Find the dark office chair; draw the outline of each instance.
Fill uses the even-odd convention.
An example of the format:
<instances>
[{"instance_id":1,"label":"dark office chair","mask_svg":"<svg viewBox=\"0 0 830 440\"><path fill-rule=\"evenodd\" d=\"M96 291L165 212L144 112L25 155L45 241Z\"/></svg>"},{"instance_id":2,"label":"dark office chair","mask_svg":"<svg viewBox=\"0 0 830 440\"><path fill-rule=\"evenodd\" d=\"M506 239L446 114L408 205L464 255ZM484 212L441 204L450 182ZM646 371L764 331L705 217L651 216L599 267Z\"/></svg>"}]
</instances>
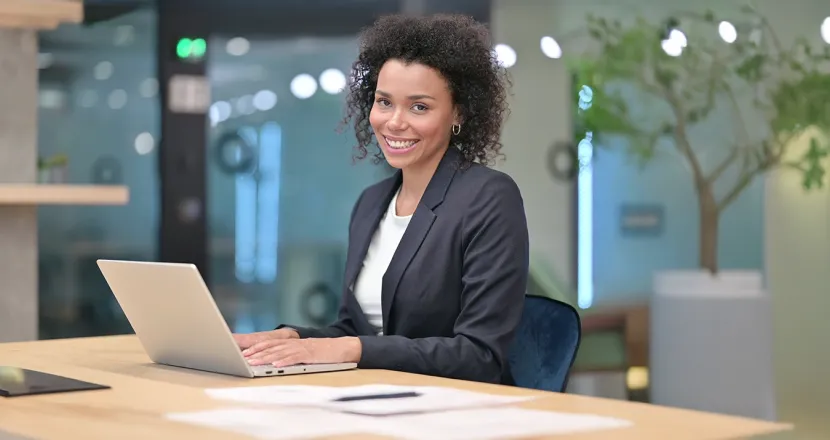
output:
<instances>
[{"instance_id":1,"label":"dark office chair","mask_svg":"<svg viewBox=\"0 0 830 440\"><path fill-rule=\"evenodd\" d=\"M581 338L581 327L580 318L576 310L568 304L544 297L527 295L525 299L523 315L512 346L508 355L509 366L516 386L547 391L564 392L566 388L569 374L577 353Z\"/></svg>"}]
</instances>

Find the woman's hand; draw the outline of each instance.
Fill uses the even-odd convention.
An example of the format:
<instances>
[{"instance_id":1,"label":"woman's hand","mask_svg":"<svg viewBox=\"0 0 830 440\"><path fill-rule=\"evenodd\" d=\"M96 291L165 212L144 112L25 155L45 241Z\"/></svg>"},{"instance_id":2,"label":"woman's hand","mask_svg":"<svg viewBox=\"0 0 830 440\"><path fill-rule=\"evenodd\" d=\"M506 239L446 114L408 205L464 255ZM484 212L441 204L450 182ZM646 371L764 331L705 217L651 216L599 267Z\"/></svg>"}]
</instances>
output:
<instances>
[{"instance_id":1,"label":"woman's hand","mask_svg":"<svg viewBox=\"0 0 830 440\"><path fill-rule=\"evenodd\" d=\"M339 338L280 339L266 339L251 346L242 352L249 364L254 366L271 364L277 367L282 367L300 364L314 364L352 362L359 362L363 350L359 339L355 337L343 337Z\"/></svg>"},{"instance_id":2,"label":"woman's hand","mask_svg":"<svg viewBox=\"0 0 830 440\"><path fill-rule=\"evenodd\" d=\"M271 340L286 339L299 339L299 335L295 330L288 328L283 328L275 330L247 334L233 334L233 336L240 349L247 349L259 343Z\"/></svg>"}]
</instances>

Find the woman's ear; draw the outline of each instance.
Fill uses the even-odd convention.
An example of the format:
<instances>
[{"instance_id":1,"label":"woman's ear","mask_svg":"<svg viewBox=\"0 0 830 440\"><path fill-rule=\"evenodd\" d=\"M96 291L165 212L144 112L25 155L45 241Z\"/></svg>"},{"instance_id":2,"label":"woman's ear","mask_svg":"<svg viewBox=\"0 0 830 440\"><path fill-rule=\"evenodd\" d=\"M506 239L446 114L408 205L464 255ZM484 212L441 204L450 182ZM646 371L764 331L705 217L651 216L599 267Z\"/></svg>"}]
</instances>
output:
<instances>
[{"instance_id":1,"label":"woman's ear","mask_svg":"<svg viewBox=\"0 0 830 440\"><path fill-rule=\"evenodd\" d=\"M460 112L458 108L456 107L454 111L453 122L454 125L460 125L464 122Z\"/></svg>"}]
</instances>

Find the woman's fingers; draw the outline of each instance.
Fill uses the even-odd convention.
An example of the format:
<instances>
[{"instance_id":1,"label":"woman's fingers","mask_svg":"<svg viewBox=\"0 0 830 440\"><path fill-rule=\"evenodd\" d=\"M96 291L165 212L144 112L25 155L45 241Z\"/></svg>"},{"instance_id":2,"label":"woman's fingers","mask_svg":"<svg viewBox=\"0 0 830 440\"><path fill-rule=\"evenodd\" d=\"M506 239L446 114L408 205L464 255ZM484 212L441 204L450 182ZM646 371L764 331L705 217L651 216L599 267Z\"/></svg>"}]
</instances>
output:
<instances>
[{"instance_id":1,"label":"woman's fingers","mask_svg":"<svg viewBox=\"0 0 830 440\"><path fill-rule=\"evenodd\" d=\"M265 352L262 356L255 358L249 358L248 360L249 364L254 366L261 365L266 365L270 364L279 367L293 365L300 363L303 363L301 359L301 353L291 352L293 351L283 349Z\"/></svg>"},{"instance_id":2,"label":"woman's fingers","mask_svg":"<svg viewBox=\"0 0 830 440\"><path fill-rule=\"evenodd\" d=\"M246 349L242 351L243 356L247 357L251 357L262 351L278 345L286 340L283 339L272 339L270 340L264 340L256 343L252 345Z\"/></svg>"},{"instance_id":3,"label":"woman's fingers","mask_svg":"<svg viewBox=\"0 0 830 440\"><path fill-rule=\"evenodd\" d=\"M252 360L259 360L287 354L287 353L296 352L293 344L288 343L284 340L280 341L268 341L267 346L263 346L260 350L248 356L247 359Z\"/></svg>"},{"instance_id":4,"label":"woman's fingers","mask_svg":"<svg viewBox=\"0 0 830 440\"><path fill-rule=\"evenodd\" d=\"M271 352L274 348L280 346L274 343L277 341L265 341L265 342L257 344L251 347L247 350L243 351L243 355L248 359L256 359L261 357Z\"/></svg>"},{"instance_id":5,"label":"woman's fingers","mask_svg":"<svg viewBox=\"0 0 830 440\"><path fill-rule=\"evenodd\" d=\"M246 349L257 343L260 339L258 338L256 334L233 334L233 337L238 346L242 349Z\"/></svg>"},{"instance_id":6,"label":"woman's fingers","mask_svg":"<svg viewBox=\"0 0 830 440\"><path fill-rule=\"evenodd\" d=\"M272 341L268 341L268 344L246 358L250 365L261 365L272 364L276 366L283 366L294 365L300 363L311 363L308 357L308 352L299 340L276 340Z\"/></svg>"},{"instance_id":7,"label":"woman's fingers","mask_svg":"<svg viewBox=\"0 0 830 440\"><path fill-rule=\"evenodd\" d=\"M284 328L283 329L245 334L233 334L232 336L239 347L244 350L249 349L260 343L272 340L280 339L299 338L296 330Z\"/></svg>"},{"instance_id":8,"label":"woman's fingers","mask_svg":"<svg viewBox=\"0 0 830 440\"><path fill-rule=\"evenodd\" d=\"M309 363L308 360L305 360L302 354L292 354L287 356L273 360L273 361L270 363L276 367L284 367L296 365L300 364Z\"/></svg>"}]
</instances>

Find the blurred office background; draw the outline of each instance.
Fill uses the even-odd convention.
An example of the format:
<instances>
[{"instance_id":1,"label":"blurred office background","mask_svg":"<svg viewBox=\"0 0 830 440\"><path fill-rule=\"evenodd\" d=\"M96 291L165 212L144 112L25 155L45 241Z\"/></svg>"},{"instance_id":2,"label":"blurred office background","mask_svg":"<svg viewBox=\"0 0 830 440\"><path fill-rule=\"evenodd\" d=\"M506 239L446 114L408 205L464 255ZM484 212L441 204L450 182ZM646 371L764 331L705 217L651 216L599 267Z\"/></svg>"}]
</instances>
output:
<instances>
[{"instance_id":1,"label":"blurred office background","mask_svg":"<svg viewBox=\"0 0 830 440\"><path fill-rule=\"evenodd\" d=\"M654 23L709 10L726 20L739 14L744 1L568 0L423 0L187 1L86 0L86 22L40 32L38 156L53 163L52 182L127 185L131 201L120 207L46 206L39 208L39 337L46 339L132 332L94 262L99 258L194 262L202 270L225 318L236 332L267 330L282 322L320 326L333 319L340 292L350 210L361 189L391 173L385 166L351 162L352 137L337 131L344 104L342 89L357 49L357 33L381 14L455 12L473 15L491 26L499 55L513 76L512 114L504 133L506 161L498 166L515 177L524 194L533 247L532 293L556 297L581 308L585 326L581 351L571 381L571 392L652 402L654 380L704 370L742 368L754 379L733 389L749 389L751 403L742 402L740 396L715 396L734 401L728 408L695 403L694 389L661 389L658 402L795 422L797 438L828 438L830 423L822 419L830 410L830 355L822 336L830 332L827 318L830 257L830 198L826 189L803 191L797 175L774 171L754 180L720 218L719 268L756 274L764 280L758 302L705 303L702 310L730 310L679 330L663 323L673 307L655 299L655 275L667 270L698 270L698 205L688 168L676 154L657 154L644 169L631 160L624 146L598 145L589 167L573 179L565 178L577 135L574 73L563 59L584 47L568 39L585 30L587 13L630 24L637 16ZM830 47L830 3L818 0L797 0L792 4L771 0L750 2L763 11L783 42L804 39L819 52ZM747 351L743 364L693 336L707 329L739 334L738 327L753 338L735 341L734 352ZM705 140L731 130L727 117L697 129ZM671 349L701 353L695 364L675 368ZM173 109L169 104L177 79L192 108ZM726 389L740 378L714 376L726 382L704 384ZM663 115L639 108L646 119L659 120ZM642 228L627 223L644 217L651 223ZM728 39L714 25L708 37Z\"/></svg>"}]
</instances>

